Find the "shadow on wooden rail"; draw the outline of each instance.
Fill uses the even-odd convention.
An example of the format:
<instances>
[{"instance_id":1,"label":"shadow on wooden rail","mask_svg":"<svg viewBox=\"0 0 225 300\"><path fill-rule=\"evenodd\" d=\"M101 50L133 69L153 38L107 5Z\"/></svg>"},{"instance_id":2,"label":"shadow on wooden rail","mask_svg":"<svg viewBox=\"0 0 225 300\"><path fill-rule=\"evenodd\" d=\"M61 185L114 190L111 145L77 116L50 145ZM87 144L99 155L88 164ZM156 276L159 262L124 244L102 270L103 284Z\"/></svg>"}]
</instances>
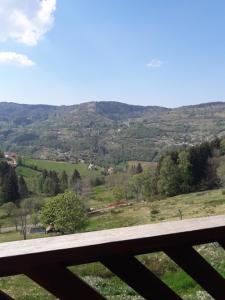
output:
<instances>
[{"instance_id":1,"label":"shadow on wooden rail","mask_svg":"<svg viewBox=\"0 0 225 300\"><path fill-rule=\"evenodd\" d=\"M40 239L13 242L0 244L0 277L24 274L54 295L60 299L74 299L73 294L79 299L105 299L102 295L69 270L67 266L96 262L100 262L136 291L140 295L146 299L169 300L182 298L178 295L135 258L136 255L160 251L164 252L209 293L215 300L225 300L225 280L192 246L206 243L217 242L225 249L225 216L214 216L203 218L193 219L122 228ZM0 292L0 299L13 299L4 292Z\"/></svg>"}]
</instances>

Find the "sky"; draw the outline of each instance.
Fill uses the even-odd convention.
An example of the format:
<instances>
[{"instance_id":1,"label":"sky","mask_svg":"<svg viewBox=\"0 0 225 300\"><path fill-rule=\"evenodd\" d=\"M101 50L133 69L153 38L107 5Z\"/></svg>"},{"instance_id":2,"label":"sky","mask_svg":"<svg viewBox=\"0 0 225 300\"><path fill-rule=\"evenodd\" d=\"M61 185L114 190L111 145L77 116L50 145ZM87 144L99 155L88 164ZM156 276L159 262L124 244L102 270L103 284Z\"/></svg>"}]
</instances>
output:
<instances>
[{"instance_id":1,"label":"sky","mask_svg":"<svg viewBox=\"0 0 225 300\"><path fill-rule=\"evenodd\" d=\"M34 104L69 105L90 101L118 101L131 104L146 105L156 105L170 107L217 101L225 101L225 0L216 0L112 0L0 0L0 101Z\"/></svg>"}]
</instances>

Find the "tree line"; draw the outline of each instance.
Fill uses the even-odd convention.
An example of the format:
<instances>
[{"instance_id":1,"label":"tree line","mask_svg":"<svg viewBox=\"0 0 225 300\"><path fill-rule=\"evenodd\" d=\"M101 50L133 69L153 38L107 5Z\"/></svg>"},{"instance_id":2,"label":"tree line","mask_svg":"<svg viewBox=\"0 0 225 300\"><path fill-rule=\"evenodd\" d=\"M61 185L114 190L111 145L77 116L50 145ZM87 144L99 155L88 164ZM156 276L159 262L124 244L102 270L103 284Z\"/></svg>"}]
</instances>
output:
<instances>
[{"instance_id":1,"label":"tree line","mask_svg":"<svg viewBox=\"0 0 225 300\"><path fill-rule=\"evenodd\" d=\"M124 199L135 198L136 200L143 199L150 199L165 196L173 196L186 193L210 189L219 187L222 183L221 178L217 173L220 159L222 155L225 155L225 139L219 139L217 138L209 142L208 141L194 146L182 148L167 152L161 156L156 168L150 168L143 170L141 165L131 167L130 171L132 175L123 180L124 184L119 183L113 188L114 196L118 199Z\"/></svg>"},{"instance_id":2,"label":"tree line","mask_svg":"<svg viewBox=\"0 0 225 300\"><path fill-rule=\"evenodd\" d=\"M67 189L69 189L73 190L76 194L80 194L82 190L82 180L80 173L75 169L70 179L69 177L65 170L63 170L61 174L59 174L55 171L47 171L45 168L41 173L39 180L38 188L40 193L43 193L49 196L56 196L60 193L64 193Z\"/></svg>"},{"instance_id":3,"label":"tree line","mask_svg":"<svg viewBox=\"0 0 225 300\"><path fill-rule=\"evenodd\" d=\"M136 196L137 200L142 194L147 198L151 198L159 195L172 196L202 190L212 189L220 186L221 182L217 175L218 159L220 156L225 154L225 141L217 138L210 142L206 142L190 147L186 147L168 152L162 155L157 165L156 169L150 169L140 174L137 174L132 177L130 182L130 186Z\"/></svg>"},{"instance_id":4,"label":"tree line","mask_svg":"<svg viewBox=\"0 0 225 300\"><path fill-rule=\"evenodd\" d=\"M18 205L21 200L22 199L26 198L29 194L28 188L25 180L23 176L17 174L16 169L5 161L0 161L0 205L8 202L12 202ZM77 194L81 193L82 189L81 176L79 172L75 169L70 179L68 175L64 170L60 175L55 171L48 171L44 169L41 173L39 177L38 184L38 189L39 193L44 194L48 196L55 196L60 193L64 193L67 189L71 189Z\"/></svg>"},{"instance_id":5,"label":"tree line","mask_svg":"<svg viewBox=\"0 0 225 300\"><path fill-rule=\"evenodd\" d=\"M219 179L216 173L216 159L220 154L220 139L216 139L210 142L204 142L198 145L192 147L181 149L167 153L161 157L156 172L155 176L156 192L162 194L169 196L201 190L214 188L219 186Z\"/></svg>"}]
</instances>

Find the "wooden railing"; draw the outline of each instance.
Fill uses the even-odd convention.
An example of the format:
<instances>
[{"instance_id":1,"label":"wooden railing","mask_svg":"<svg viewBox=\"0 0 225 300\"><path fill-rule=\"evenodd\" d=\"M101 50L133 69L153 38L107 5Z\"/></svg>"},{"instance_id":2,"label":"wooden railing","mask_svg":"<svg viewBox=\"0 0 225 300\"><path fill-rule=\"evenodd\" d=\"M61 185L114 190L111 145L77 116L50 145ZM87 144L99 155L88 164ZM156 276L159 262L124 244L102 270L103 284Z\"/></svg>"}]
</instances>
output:
<instances>
[{"instance_id":1,"label":"wooden railing","mask_svg":"<svg viewBox=\"0 0 225 300\"><path fill-rule=\"evenodd\" d=\"M48 238L13 242L0 244L0 277L24 274L54 295L60 299L76 299L89 299L105 299L102 295L69 270L67 266L96 262L100 262L146 299L168 300L173 299L182 299L139 261L134 256L159 251L163 251L197 282L213 297L218 300L225 300L225 280L192 246L206 243L217 242L225 249L225 215L204 218L194 219L123 228ZM0 292L0 299L13 299L4 292Z\"/></svg>"}]
</instances>

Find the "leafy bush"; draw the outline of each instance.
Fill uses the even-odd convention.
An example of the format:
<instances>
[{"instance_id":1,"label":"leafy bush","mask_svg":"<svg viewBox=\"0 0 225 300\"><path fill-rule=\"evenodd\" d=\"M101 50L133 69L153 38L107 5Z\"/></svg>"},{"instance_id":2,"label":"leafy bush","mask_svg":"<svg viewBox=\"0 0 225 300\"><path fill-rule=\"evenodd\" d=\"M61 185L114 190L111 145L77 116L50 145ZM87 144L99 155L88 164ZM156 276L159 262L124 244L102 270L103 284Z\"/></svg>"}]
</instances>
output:
<instances>
[{"instance_id":1,"label":"leafy bush","mask_svg":"<svg viewBox=\"0 0 225 300\"><path fill-rule=\"evenodd\" d=\"M64 193L50 199L41 210L41 222L45 225L53 224L54 228L62 233L75 233L85 227L87 223L87 217L85 208L83 204L80 200L76 195L76 194L70 191Z\"/></svg>"},{"instance_id":2,"label":"leafy bush","mask_svg":"<svg viewBox=\"0 0 225 300\"><path fill-rule=\"evenodd\" d=\"M155 209L152 209L151 212L151 214L155 215L153 214L159 214L160 213L159 210Z\"/></svg>"}]
</instances>

